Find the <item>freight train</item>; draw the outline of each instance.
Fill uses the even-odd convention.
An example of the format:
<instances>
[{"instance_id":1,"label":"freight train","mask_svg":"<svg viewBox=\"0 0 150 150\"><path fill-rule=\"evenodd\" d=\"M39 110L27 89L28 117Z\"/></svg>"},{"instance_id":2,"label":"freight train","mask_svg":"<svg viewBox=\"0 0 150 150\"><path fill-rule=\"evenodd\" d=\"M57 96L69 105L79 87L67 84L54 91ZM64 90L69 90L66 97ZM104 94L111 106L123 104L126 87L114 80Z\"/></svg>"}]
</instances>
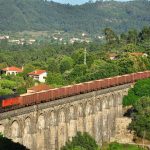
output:
<instances>
[{"instance_id":1,"label":"freight train","mask_svg":"<svg viewBox=\"0 0 150 150\"><path fill-rule=\"evenodd\" d=\"M145 72L140 72L118 76L102 79L87 82L71 85L62 87L48 90L31 94L22 95L10 98L3 99L1 102L0 108L0 112L3 112L8 110L12 110L18 108L20 108L37 104L45 102L52 101L63 98L71 96L77 95L94 91L108 88L125 84L132 83L136 82L138 80L148 78L150 77L150 71L143 71Z\"/></svg>"}]
</instances>

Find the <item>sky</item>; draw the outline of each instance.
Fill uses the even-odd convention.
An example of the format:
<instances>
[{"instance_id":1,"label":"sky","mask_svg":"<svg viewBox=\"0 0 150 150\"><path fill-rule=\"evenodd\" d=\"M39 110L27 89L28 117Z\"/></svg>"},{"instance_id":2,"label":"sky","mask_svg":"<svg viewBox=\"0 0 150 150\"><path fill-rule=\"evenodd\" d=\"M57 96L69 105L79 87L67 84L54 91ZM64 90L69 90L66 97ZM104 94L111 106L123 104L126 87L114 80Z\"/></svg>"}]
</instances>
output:
<instances>
[{"instance_id":1,"label":"sky","mask_svg":"<svg viewBox=\"0 0 150 150\"><path fill-rule=\"evenodd\" d=\"M73 5L78 4L82 4L89 1L90 0L53 0L53 1L65 4L69 3ZM115 1L120 1L124 2L125 1L130 1L128 0L117 0ZM93 0L93 1L94 1L95 0Z\"/></svg>"}]
</instances>

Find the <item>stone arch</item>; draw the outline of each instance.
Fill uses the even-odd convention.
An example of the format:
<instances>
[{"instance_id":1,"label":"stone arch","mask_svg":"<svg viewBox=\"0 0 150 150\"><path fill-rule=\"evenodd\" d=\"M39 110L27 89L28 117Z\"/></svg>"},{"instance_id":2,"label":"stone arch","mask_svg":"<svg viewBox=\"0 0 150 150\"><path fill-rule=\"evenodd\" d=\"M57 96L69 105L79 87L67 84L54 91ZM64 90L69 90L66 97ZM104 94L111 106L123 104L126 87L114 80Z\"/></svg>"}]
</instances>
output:
<instances>
[{"instance_id":1,"label":"stone arch","mask_svg":"<svg viewBox=\"0 0 150 150\"><path fill-rule=\"evenodd\" d=\"M4 127L1 123L0 125L0 133L3 134L4 134L5 127L4 129Z\"/></svg>"},{"instance_id":2,"label":"stone arch","mask_svg":"<svg viewBox=\"0 0 150 150\"><path fill-rule=\"evenodd\" d=\"M50 115L49 122L50 126L49 133L50 131L49 136L49 142L50 144L49 149L53 149L52 150L56 149L56 145L57 145L56 141L58 140L57 137L57 130L56 123L57 119L56 116L57 118L55 110L51 110Z\"/></svg>"},{"instance_id":3,"label":"stone arch","mask_svg":"<svg viewBox=\"0 0 150 150\"><path fill-rule=\"evenodd\" d=\"M107 96L102 96L102 110L107 108Z\"/></svg>"},{"instance_id":4,"label":"stone arch","mask_svg":"<svg viewBox=\"0 0 150 150\"><path fill-rule=\"evenodd\" d=\"M94 110L96 114L98 112L101 111L101 104L100 100L97 100L94 105Z\"/></svg>"},{"instance_id":5,"label":"stone arch","mask_svg":"<svg viewBox=\"0 0 150 150\"><path fill-rule=\"evenodd\" d=\"M85 114L86 116L91 115L93 110L92 111L92 106L89 102L88 104L87 102L85 110Z\"/></svg>"},{"instance_id":6,"label":"stone arch","mask_svg":"<svg viewBox=\"0 0 150 150\"><path fill-rule=\"evenodd\" d=\"M92 105L89 103L86 104L85 112L86 116L85 117L85 126L86 132L87 132L91 135L93 135L93 122L92 109Z\"/></svg>"},{"instance_id":7,"label":"stone arch","mask_svg":"<svg viewBox=\"0 0 150 150\"><path fill-rule=\"evenodd\" d=\"M26 117L24 121L24 125L23 138L23 146L24 144L27 148L32 149L33 137L32 139L31 130L32 132L31 118L30 117Z\"/></svg>"},{"instance_id":8,"label":"stone arch","mask_svg":"<svg viewBox=\"0 0 150 150\"><path fill-rule=\"evenodd\" d=\"M30 134L32 129L31 128L31 118L30 117L26 117L24 123L24 134Z\"/></svg>"},{"instance_id":9,"label":"stone arch","mask_svg":"<svg viewBox=\"0 0 150 150\"><path fill-rule=\"evenodd\" d=\"M76 132L76 123L77 121L75 119L75 106L71 105L69 108L69 116L68 129L68 138L71 140L72 137L75 136Z\"/></svg>"},{"instance_id":10,"label":"stone arch","mask_svg":"<svg viewBox=\"0 0 150 150\"><path fill-rule=\"evenodd\" d=\"M19 124L17 120L14 120L11 125L11 137L14 138L18 138L19 136L20 130L19 132L20 129Z\"/></svg>"},{"instance_id":11,"label":"stone arch","mask_svg":"<svg viewBox=\"0 0 150 150\"><path fill-rule=\"evenodd\" d=\"M114 105L114 94L111 93L109 96L109 106L111 109Z\"/></svg>"},{"instance_id":12,"label":"stone arch","mask_svg":"<svg viewBox=\"0 0 150 150\"><path fill-rule=\"evenodd\" d=\"M83 108L81 104L78 104L77 107L77 117L83 117Z\"/></svg>"},{"instance_id":13,"label":"stone arch","mask_svg":"<svg viewBox=\"0 0 150 150\"><path fill-rule=\"evenodd\" d=\"M37 129L41 130L45 128L45 119L43 114L40 114L38 118L37 125Z\"/></svg>"},{"instance_id":14,"label":"stone arch","mask_svg":"<svg viewBox=\"0 0 150 150\"><path fill-rule=\"evenodd\" d=\"M58 114L58 121L59 119L58 126L58 149L59 149L63 146L64 146L67 139L67 133L66 122L66 118L65 113L63 108L61 109L60 110Z\"/></svg>"},{"instance_id":15,"label":"stone arch","mask_svg":"<svg viewBox=\"0 0 150 150\"><path fill-rule=\"evenodd\" d=\"M45 148L45 119L44 114L40 114L37 121L37 130L36 139L36 143L37 149L44 150Z\"/></svg>"},{"instance_id":16,"label":"stone arch","mask_svg":"<svg viewBox=\"0 0 150 150\"><path fill-rule=\"evenodd\" d=\"M111 96L113 107L116 107L117 103L116 98L116 94L114 93L112 93Z\"/></svg>"},{"instance_id":17,"label":"stone arch","mask_svg":"<svg viewBox=\"0 0 150 150\"><path fill-rule=\"evenodd\" d=\"M71 120L73 120L75 116L75 110L74 106L70 106L69 111L69 115Z\"/></svg>"},{"instance_id":18,"label":"stone arch","mask_svg":"<svg viewBox=\"0 0 150 150\"><path fill-rule=\"evenodd\" d=\"M54 110L53 109L50 113L50 125L54 125L56 122L56 118Z\"/></svg>"},{"instance_id":19,"label":"stone arch","mask_svg":"<svg viewBox=\"0 0 150 150\"><path fill-rule=\"evenodd\" d=\"M83 116L84 116L83 104L78 104L77 107L77 114L76 112L77 118L77 131L83 132L84 130L84 120Z\"/></svg>"},{"instance_id":20,"label":"stone arch","mask_svg":"<svg viewBox=\"0 0 150 150\"><path fill-rule=\"evenodd\" d=\"M121 92L120 91L116 93L116 98L117 96L116 100L117 98L117 102L116 105L117 103L116 108L116 114L118 117L122 116L122 104L123 96Z\"/></svg>"},{"instance_id":21,"label":"stone arch","mask_svg":"<svg viewBox=\"0 0 150 150\"><path fill-rule=\"evenodd\" d=\"M59 122L60 123L64 123L66 119L65 116L65 114L62 108L59 112L58 118Z\"/></svg>"}]
</instances>

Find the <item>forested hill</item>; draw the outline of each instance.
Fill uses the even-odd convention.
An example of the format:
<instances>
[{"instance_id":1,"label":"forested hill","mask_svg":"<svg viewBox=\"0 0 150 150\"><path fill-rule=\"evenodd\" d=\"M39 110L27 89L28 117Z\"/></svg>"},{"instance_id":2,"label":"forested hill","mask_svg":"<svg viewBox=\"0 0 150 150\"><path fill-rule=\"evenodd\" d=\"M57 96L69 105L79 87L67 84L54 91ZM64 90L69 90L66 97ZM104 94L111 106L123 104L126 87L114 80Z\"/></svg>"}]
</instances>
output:
<instances>
[{"instance_id":1,"label":"forested hill","mask_svg":"<svg viewBox=\"0 0 150 150\"><path fill-rule=\"evenodd\" d=\"M106 27L110 27L117 31L125 31L130 28L134 28L138 29L146 25L150 25L150 1L146 0L138 0L127 2L120 2L110 1L105 2L99 1L95 3L88 3L81 5L72 6L68 4L68 5L59 4L54 2L50 2L43 0L0 0L0 31L12 31L35 30L53 30L55 29L67 31L86 31L90 33L98 32Z\"/></svg>"}]
</instances>

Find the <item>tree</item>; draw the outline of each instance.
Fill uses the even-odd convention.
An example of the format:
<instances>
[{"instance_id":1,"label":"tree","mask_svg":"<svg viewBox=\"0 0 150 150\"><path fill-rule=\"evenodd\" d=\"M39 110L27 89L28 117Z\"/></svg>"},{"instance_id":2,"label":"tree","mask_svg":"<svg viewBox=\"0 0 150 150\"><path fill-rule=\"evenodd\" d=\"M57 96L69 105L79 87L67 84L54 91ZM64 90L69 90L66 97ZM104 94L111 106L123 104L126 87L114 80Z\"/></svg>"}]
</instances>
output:
<instances>
[{"instance_id":1,"label":"tree","mask_svg":"<svg viewBox=\"0 0 150 150\"><path fill-rule=\"evenodd\" d=\"M67 56L66 56L61 60L60 65L60 72L63 73L67 70L68 70L72 69L74 62L72 58Z\"/></svg>"},{"instance_id":2,"label":"tree","mask_svg":"<svg viewBox=\"0 0 150 150\"><path fill-rule=\"evenodd\" d=\"M115 142L111 142L113 143L110 143L107 149L108 150L145 150L147 149L134 145L126 144L122 144Z\"/></svg>"},{"instance_id":3,"label":"tree","mask_svg":"<svg viewBox=\"0 0 150 150\"><path fill-rule=\"evenodd\" d=\"M139 41L150 40L150 27L144 27L140 33L139 32L138 38L139 36Z\"/></svg>"},{"instance_id":4,"label":"tree","mask_svg":"<svg viewBox=\"0 0 150 150\"><path fill-rule=\"evenodd\" d=\"M108 44L114 44L115 42L115 44L119 43L119 39L117 35L115 33L111 28L105 28L104 30L105 38Z\"/></svg>"},{"instance_id":5,"label":"tree","mask_svg":"<svg viewBox=\"0 0 150 150\"><path fill-rule=\"evenodd\" d=\"M77 132L77 135L71 139L73 140L71 141L66 142L66 145L61 148L61 150L100 150L100 149L96 142L89 134L85 132L86 133Z\"/></svg>"},{"instance_id":6,"label":"tree","mask_svg":"<svg viewBox=\"0 0 150 150\"><path fill-rule=\"evenodd\" d=\"M132 121L130 125L129 124L129 129L134 131L136 135L142 138L144 137L149 140L150 140L150 97L143 97L141 98L140 99L140 100L136 102L133 106L135 110L133 114L132 115Z\"/></svg>"},{"instance_id":7,"label":"tree","mask_svg":"<svg viewBox=\"0 0 150 150\"><path fill-rule=\"evenodd\" d=\"M144 96L150 96L150 85L149 87L150 83L150 79L149 78L147 79L137 81L133 88L129 90L128 95L123 98L123 105L126 106L133 105L138 101L139 101L140 98Z\"/></svg>"},{"instance_id":8,"label":"tree","mask_svg":"<svg viewBox=\"0 0 150 150\"><path fill-rule=\"evenodd\" d=\"M52 72L53 73L59 72L59 65L57 64L59 64L55 58L49 58L47 62L48 64L48 71Z\"/></svg>"},{"instance_id":9,"label":"tree","mask_svg":"<svg viewBox=\"0 0 150 150\"><path fill-rule=\"evenodd\" d=\"M133 29L135 30L130 30L128 33L127 41L128 43L132 43L136 44L138 40L138 34L137 30Z\"/></svg>"},{"instance_id":10,"label":"tree","mask_svg":"<svg viewBox=\"0 0 150 150\"><path fill-rule=\"evenodd\" d=\"M49 72L47 78L46 77L46 82L51 85L57 85L58 86L66 84L64 82L63 76L59 73L53 73Z\"/></svg>"},{"instance_id":11,"label":"tree","mask_svg":"<svg viewBox=\"0 0 150 150\"><path fill-rule=\"evenodd\" d=\"M18 143L14 143L12 140L8 139L5 137L3 137L0 133L0 150L11 150L9 149L14 150L28 150L26 147Z\"/></svg>"}]
</instances>

